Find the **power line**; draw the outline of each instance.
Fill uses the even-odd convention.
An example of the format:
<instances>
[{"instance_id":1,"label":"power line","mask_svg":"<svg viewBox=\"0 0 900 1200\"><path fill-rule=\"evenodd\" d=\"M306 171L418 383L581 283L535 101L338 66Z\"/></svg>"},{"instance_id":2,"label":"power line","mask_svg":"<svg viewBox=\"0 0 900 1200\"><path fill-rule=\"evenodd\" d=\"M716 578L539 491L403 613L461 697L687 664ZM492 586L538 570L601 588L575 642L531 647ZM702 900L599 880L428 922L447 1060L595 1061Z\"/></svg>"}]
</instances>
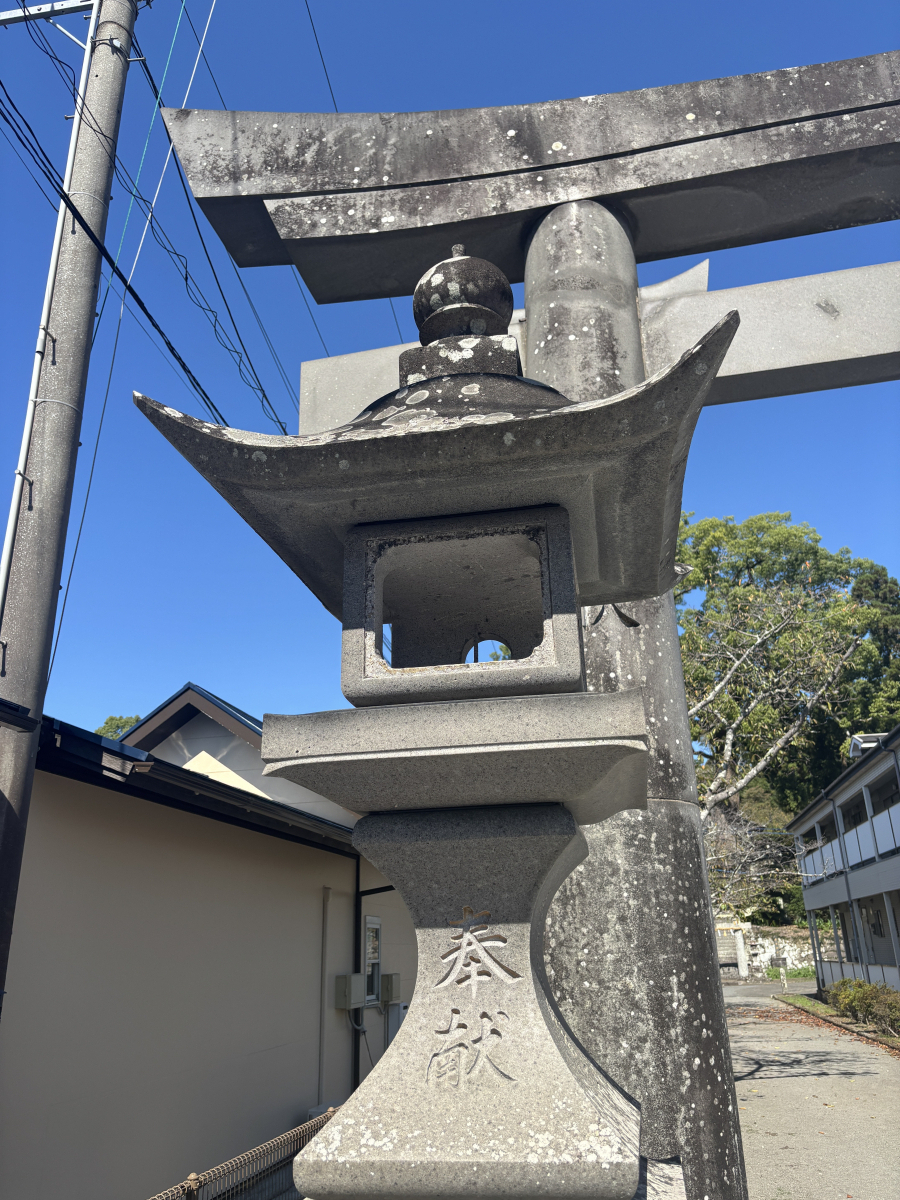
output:
<instances>
[{"instance_id":1,"label":"power line","mask_svg":"<svg viewBox=\"0 0 900 1200\"><path fill-rule=\"evenodd\" d=\"M94 445L78 529L70 562L48 670L48 684L50 679L58 649L71 586L90 499L104 421L106 414L126 303L126 295L122 294L106 385ZM131 196L116 256L116 264L121 254L128 224L137 194L137 183L142 173L152 132L159 106L158 102L154 106L139 164L136 178L131 190ZM163 74L163 83L168 73L181 22L181 16L187 12L183 1L172 39ZM107 285L102 306L94 326L91 342L92 350L98 334L106 301L112 285L112 274L107 276ZM129 280L133 278L143 242L143 237L129 274ZM137 43L133 35L132 42Z\"/></svg>"},{"instance_id":2,"label":"power line","mask_svg":"<svg viewBox=\"0 0 900 1200\"><path fill-rule=\"evenodd\" d=\"M398 318L394 307L392 298L389 297L388 300L397 330L400 343L404 341Z\"/></svg>"},{"instance_id":3,"label":"power line","mask_svg":"<svg viewBox=\"0 0 900 1200\"><path fill-rule=\"evenodd\" d=\"M17 139L32 159L40 172L90 240L161 338L170 354L176 360L209 413L218 424L227 426L227 422L138 294L120 270L107 248L90 227L78 208L65 191L55 169L48 168L44 163L50 161L37 139L33 147L7 109L5 101L0 98L0 117L9 125ZM1 81L0 88L8 95Z\"/></svg>"},{"instance_id":4,"label":"power line","mask_svg":"<svg viewBox=\"0 0 900 1200\"><path fill-rule=\"evenodd\" d=\"M228 256L237 280L243 291L246 299L268 348L290 398L291 403L295 411L299 413L299 402L284 366L257 310L253 300L234 261Z\"/></svg>"},{"instance_id":5,"label":"power line","mask_svg":"<svg viewBox=\"0 0 900 1200\"><path fill-rule=\"evenodd\" d=\"M299 408L296 393L279 355L250 295L237 266L229 255L232 267L270 353L287 391L295 411ZM203 60L223 109L227 111L227 105L210 63L203 51ZM199 47L201 43L189 13L185 7L185 14ZM306 307L321 342L323 337L307 302Z\"/></svg>"},{"instance_id":6,"label":"power line","mask_svg":"<svg viewBox=\"0 0 900 1200\"><path fill-rule=\"evenodd\" d=\"M52 208L56 211L56 207L52 199L44 189L40 181L9 137L4 129L0 129L0 133L6 141L27 172Z\"/></svg>"},{"instance_id":7,"label":"power line","mask_svg":"<svg viewBox=\"0 0 900 1200\"><path fill-rule=\"evenodd\" d=\"M292 272L296 281L309 315L326 355L330 357L330 353L317 323L311 307L305 293L301 277L298 268L292 265Z\"/></svg>"},{"instance_id":8,"label":"power line","mask_svg":"<svg viewBox=\"0 0 900 1200\"><path fill-rule=\"evenodd\" d=\"M223 109L227 108L223 97L210 65L208 61L199 36L194 26L189 13L185 5L184 13L200 49L201 56L209 74L210 78L222 104Z\"/></svg>"},{"instance_id":9,"label":"power line","mask_svg":"<svg viewBox=\"0 0 900 1200\"><path fill-rule=\"evenodd\" d=\"M297 408L297 403L292 386L268 334L264 327L236 266L232 260L233 266L268 347L291 397L292 404ZM294 266L293 271L306 308L316 333L327 356L331 356L301 283L299 273ZM311 13L307 2L306 7L333 103L336 113L338 110ZM210 64L204 52L203 59L223 108L227 112L227 105ZM199 46L200 40L191 21L190 15L185 6L185 14Z\"/></svg>"},{"instance_id":10,"label":"power line","mask_svg":"<svg viewBox=\"0 0 900 1200\"><path fill-rule=\"evenodd\" d=\"M197 287L198 293L203 300L203 307L214 319L214 331L219 341L234 357L243 380L257 393L266 416L286 435L287 430L274 408L259 377L243 339L220 281L197 219L190 192L180 163L176 156L176 168L181 186L191 217L196 232L217 288L240 346L243 356L252 375L252 379L248 379L243 373L241 357L235 347L226 345L219 335L217 317ZM155 95L157 106L162 106L161 88L157 87L144 55L144 60L141 64L146 78ZM186 287L188 275L186 259L179 255L184 265ZM155 218L152 206L147 220L153 225ZM172 155L173 145L169 136L170 147L165 166Z\"/></svg>"},{"instance_id":11,"label":"power line","mask_svg":"<svg viewBox=\"0 0 900 1200\"><path fill-rule=\"evenodd\" d=\"M136 188L142 174L153 129L159 110L159 103L154 103L139 163L134 185L130 190L130 198L116 254L117 263L121 255L129 222L136 198ZM172 37L161 82L165 83L180 28L182 15L187 15L184 0L182 4ZM106 289L99 310L98 319L94 329L92 344L96 338L105 309L112 279L108 276ZM137 262L137 254L129 276L133 277ZM132 38L136 45L134 32Z\"/></svg>"},{"instance_id":12,"label":"power line","mask_svg":"<svg viewBox=\"0 0 900 1200\"><path fill-rule=\"evenodd\" d=\"M175 265L179 267L179 273L184 280L186 292L189 298L204 314L210 322L217 340L233 358L243 382L257 393L267 418L271 420L282 433L286 433L286 428L278 416L267 396L257 373L241 340L240 334L229 311L233 326L243 351L243 355L231 341L231 339L219 322L217 313L208 302L197 282L190 273L186 257L178 252L153 212L155 201L149 202L138 190L136 181L131 178L130 173L116 156L112 161L116 176L120 183L130 191L132 202L136 202L144 213L147 220L144 233L149 229L158 245L166 252ZM39 140L24 116L15 104L0 80L0 85L7 97L11 106L28 130L33 143L30 153L39 160L37 164L45 175L49 172L58 178L58 173L49 156L44 152ZM154 115L159 106L159 99L158 90L149 73L145 63L143 63L157 98L157 104ZM249 378L243 367L243 360L245 356L253 376ZM97 127L91 114L88 123L97 133ZM191 78L192 83L199 59L198 55ZM137 255L129 277L133 276L137 260ZM140 54L139 45L134 37L133 42ZM105 297L100 309L101 316L104 310ZM215 6L216 0L214 0L210 13L210 19ZM85 105L85 113L89 114L90 110ZM117 263L122 244L116 256ZM222 293L223 300L228 308L227 301ZM55 188L59 188L59 182L55 182ZM170 47L169 58L171 58L172 47ZM140 167L143 168L143 154ZM178 24L174 35L177 36ZM182 0L182 10L184 11L184 4ZM191 84L187 85L189 92ZM204 252L206 248L204 243Z\"/></svg>"},{"instance_id":13,"label":"power line","mask_svg":"<svg viewBox=\"0 0 900 1200\"><path fill-rule=\"evenodd\" d=\"M180 163L176 160L178 177L184 192L186 201L192 220L214 280L239 343L256 383L254 390L258 391L264 410L268 407L267 416L277 424L283 434L287 435L287 430L270 401L248 352L223 289L202 234L184 177Z\"/></svg>"},{"instance_id":14,"label":"power line","mask_svg":"<svg viewBox=\"0 0 900 1200\"><path fill-rule=\"evenodd\" d=\"M210 322L217 340L227 351L232 357L236 364L243 382L249 386L258 395L265 414L282 432L286 434L286 429L267 397L257 374L242 343L242 348L250 366L254 378L248 378L243 369L243 358L240 352L233 344L227 333L220 325L217 314L207 301L201 289L191 274L188 268L187 259L177 251L171 240L160 225L153 212L154 201L150 202L138 191L136 181L131 178L130 174L117 156L112 156L107 149L107 153L111 159L116 177L121 184L129 190L132 202L137 202L147 218L144 234L146 235L148 226L157 243L169 256L175 264L177 259L180 266L179 274L183 277L188 298L201 310ZM48 155L44 152L39 140L24 116L14 103L0 80L0 85L16 113L28 130L32 138L37 152L43 159L43 164L38 164L46 175L48 170L54 175L58 176L56 169ZM32 39L41 51L53 61L57 73L61 74L61 67L64 67L71 72L71 68L56 56L52 50L41 28L35 32L31 30L31 23L28 24ZM87 105L83 105L83 117L90 128L99 136L100 132L93 115ZM181 9L170 49L166 67L166 72L182 16L187 14L184 0L182 0ZM198 53L188 86L188 93L192 84L200 56ZM207 24L207 30L217 1L213 0ZM232 318L232 323L239 341L241 341L240 334ZM141 54L136 37L131 40ZM133 276L137 260L137 255L129 277ZM101 317L104 311L106 296L101 306L100 311ZM121 250L121 244L116 256L116 264ZM158 91L150 76L154 92ZM142 154L141 168L142 170L144 157ZM105 145L105 139L101 139L101 144ZM157 109L159 105L159 99L157 95ZM227 302L223 294L223 300L227 306ZM138 257L141 252L139 246ZM202 41L200 47L202 53ZM146 71L145 61L143 65ZM146 142L144 151L146 154Z\"/></svg>"},{"instance_id":15,"label":"power line","mask_svg":"<svg viewBox=\"0 0 900 1200\"><path fill-rule=\"evenodd\" d=\"M74 570L86 517L97 460L101 435L109 397L125 306L123 297L116 329L109 369L91 461L82 509L63 596L50 663L48 669L48 683L52 673L59 642Z\"/></svg>"},{"instance_id":16,"label":"power line","mask_svg":"<svg viewBox=\"0 0 900 1200\"><path fill-rule=\"evenodd\" d=\"M27 120L16 105L6 87L0 78L0 88L19 121L25 126L31 139L31 144L26 149L42 173L51 172L62 183L62 178L52 160L43 149L36 134ZM13 128L13 122L6 116L7 122Z\"/></svg>"},{"instance_id":17,"label":"power line","mask_svg":"<svg viewBox=\"0 0 900 1200\"><path fill-rule=\"evenodd\" d=\"M329 74L310 8L309 0L304 0L310 23L328 87L335 113L340 111L337 105ZM397 330L399 341L402 345L404 339L392 300L388 298L392 314ZM304 301L306 305L324 347L325 347L324 339L318 329L309 304L304 293ZM326 356L330 353L326 349Z\"/></svg>"},{"instance_id":18,"label":"power line","mask_svg":"<svg viewBox=\"0 0 900 1200\"><path fill-rule=\"evenodd\" d=\"M160 346L151 333L142 322L140 315L127 303L127 293L125 299L125 310L135 323L136 327L147 338L150 345L160 356L167 367L173 374L177 382L190 393L191 391L189 384ZM122 296L111 283L112 292L122 300Z\"/></svg>"},{"instance_id":19,"label":"power line","mask_svg":"<svg viewBox=\"0 0 900 1200\"><path fill-rule=\"evenodd\" d=\"M64 82L73 99L77 102L78 94L78 87L74 69L66 62L57 56L45 34L42 23L26 19L24 23L29 36L34 44L51 60L57 73ZM19 0L19 6L23 13L27 13L27 6L24 0Z\"/></svg>"},{"instance_id":20,"label":"power line","mask_svg":"<svg viewBox=\"0 0 900 1200\"><path fill-rule=\"evenodd\" d=\"M305 4L312 30L331 97L335 112L339 111L336 101L325 61L310 8L309 0L305 0Z\"/></svg>"}]
</instances>

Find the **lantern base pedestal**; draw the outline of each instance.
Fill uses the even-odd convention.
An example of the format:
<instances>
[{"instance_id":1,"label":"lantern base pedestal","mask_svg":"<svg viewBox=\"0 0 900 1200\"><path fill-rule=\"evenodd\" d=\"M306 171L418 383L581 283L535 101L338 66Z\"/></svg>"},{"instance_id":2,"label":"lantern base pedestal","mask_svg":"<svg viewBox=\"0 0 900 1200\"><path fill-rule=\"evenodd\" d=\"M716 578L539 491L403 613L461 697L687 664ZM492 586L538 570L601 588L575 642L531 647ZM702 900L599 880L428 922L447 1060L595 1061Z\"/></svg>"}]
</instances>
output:
<instances>
[{"instance_id":1,"label":"lantern base pedestal","mask_svg":"<svg viewBox=\"0 0 900 1200\"><path fill-rule=\"evenodd\" d=\"M295 1160L295 1182L300 1194L320 1200L392 1200L396 1198L539 1197L543 1200L631 1200L639 1186L639 1109L580 1049L558 1015L543 983L543 928L548 905L562 881L585 856L586 844L571 814L557 804L370 815L357 823L353 844L394 883L409 908L417 930L419 965L417 984L407 1016L387 1053L340 1111Z\"/></svg>"}]
</instances>

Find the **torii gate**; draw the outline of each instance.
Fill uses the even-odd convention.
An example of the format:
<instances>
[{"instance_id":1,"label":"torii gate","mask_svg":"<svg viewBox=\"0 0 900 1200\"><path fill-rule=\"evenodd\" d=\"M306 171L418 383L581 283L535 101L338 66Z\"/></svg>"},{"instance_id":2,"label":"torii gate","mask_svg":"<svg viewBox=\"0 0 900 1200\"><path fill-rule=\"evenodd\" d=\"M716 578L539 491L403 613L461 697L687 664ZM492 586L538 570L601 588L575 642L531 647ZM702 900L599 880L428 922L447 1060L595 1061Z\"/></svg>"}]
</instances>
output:
<instances>
[{"instance_id":1,"label":"torii gate","mask_svg":"<svg viewBox=\"0 0 900 1200\"><path fill-rule=\"evenodd\" d=\"M900 216L900 53L618 94L519 106L413 114L288 114L166 110L166 122L199 204L240 267L295 263L319 303L408 295L426 266L447 256L453 242L497 264L513 282L525 280L525 310L514 323L528 377L549 383L575 402L625 390L674 360L730 309L739 310L743 324L707 403L720 403L900 378L900 326L891 303L900 279L898 263L708 293L703 267L651 288L637 288L636 263L888 220ZM661 1166L648 1172L649 1194L737 1200L747 1195L731 1076L706 1065L710 1045L728 1046L714 938L706 896L706 880L672 593L636 598L618 615L585 609L585 655L589 688L609 692L643 684L653 730L647 812L630 812L587 830L592 857L564 886L552 908L547 958L552 987L565 1017L591 1056L642 1105L641 1153L652 1162L679 1159L684 1173ZM304 364L300 426L305 433L339 425L398 383L396 348ZM689 1021L677 967L687 953L706 964L702 1026Z\"/></svg>"}]
</instances>

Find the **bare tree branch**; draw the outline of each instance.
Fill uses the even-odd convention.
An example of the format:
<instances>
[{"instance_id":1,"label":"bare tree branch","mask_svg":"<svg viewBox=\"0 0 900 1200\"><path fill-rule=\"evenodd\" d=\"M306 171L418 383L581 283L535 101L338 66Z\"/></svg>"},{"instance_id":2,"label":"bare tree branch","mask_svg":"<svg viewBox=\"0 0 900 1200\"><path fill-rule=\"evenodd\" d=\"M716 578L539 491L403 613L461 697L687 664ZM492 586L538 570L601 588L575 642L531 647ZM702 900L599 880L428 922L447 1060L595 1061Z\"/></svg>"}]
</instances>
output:
<instances>
[{"instance_id":1,"label":"bare tree branch","mask_svg":"<svg viewBox=\"0 0 900 1200\"><path fill-rule=\"evenodd\" d=\"M688 718L693 718L714 701L719 694L724 690L737 672L757 649L767 641L776 636L791 624L792 618L787 618L779 624L759 635L746 651L737 660L729 653L733 661L733 665L716 685L709 694L688 710ZM711 655L703 657L714 657Z\"/></svg>"}]
</instances>

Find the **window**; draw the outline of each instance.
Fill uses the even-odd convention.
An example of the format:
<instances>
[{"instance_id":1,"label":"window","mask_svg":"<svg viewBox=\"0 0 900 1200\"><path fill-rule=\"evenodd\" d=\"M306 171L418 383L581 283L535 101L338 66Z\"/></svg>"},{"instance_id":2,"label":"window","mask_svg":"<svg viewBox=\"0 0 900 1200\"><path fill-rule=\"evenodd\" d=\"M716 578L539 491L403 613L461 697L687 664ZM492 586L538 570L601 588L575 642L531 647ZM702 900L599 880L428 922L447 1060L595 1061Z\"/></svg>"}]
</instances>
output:
<instances>
[{"instance_id":1,"label":"window","mask_svg":"<svg viewBox=\"0 0 900 1200\"><path fill-rule=\"evenodd\" d=\"M875 816L900 802L900 792L898 788L896 773L892 769L873 783L869 790Z\"/></svg>"},{"instance_id":2,"label":"window","mask_svg":"<svg viewBox=\"0 0 900 1200\"><path fill-rule=\"evenodd\" d=\"M833 818L829 817L824 819L820 822L820 826L823 842L829 842L835 839L837 835L836 827Z\"/></svg>"},{"instance_id":3,"label":"window","mask_svg":"<svg viewBox=\"0 0 900 1200\"><path fill-rule=\"evenodd\" d=\"M381 917L365 916L364 943L363 949L364 957L363 967L366 981L366 1005L378 1004L380 999L381 949Z\"/></svg>"},{"instance_id":4,"label":"window","mask_svg":"<svg viewBox=\"0 0 900 1200\"><path fill-rule=\"evenodd\" d=\"M841 807L842 817L845 831L850 831L868 820L863 796L859 793L849 801Z\"/></svg>"}]
</instances>

